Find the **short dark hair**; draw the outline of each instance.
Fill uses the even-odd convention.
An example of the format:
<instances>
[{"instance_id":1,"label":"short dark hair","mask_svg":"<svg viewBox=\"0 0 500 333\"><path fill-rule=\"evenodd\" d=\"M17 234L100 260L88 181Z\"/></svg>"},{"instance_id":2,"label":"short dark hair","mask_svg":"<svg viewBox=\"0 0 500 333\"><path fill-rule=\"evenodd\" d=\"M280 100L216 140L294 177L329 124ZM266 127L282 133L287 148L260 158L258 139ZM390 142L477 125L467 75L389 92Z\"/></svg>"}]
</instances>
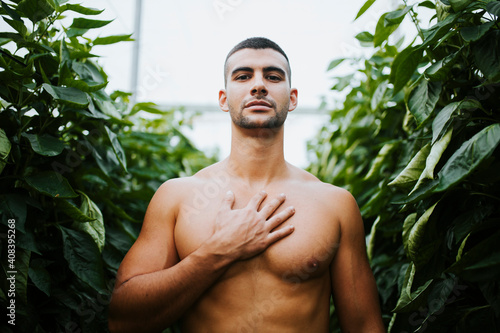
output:
<instances>
[{"instance_id":1,"label":"short dark hair","mask_svg":"<svg viewBox=\"0 0 500 333\"><path fill-rule=\"evenodd\" d=\"M291 81L291 69L288 57L281 47L277 44L269 39L264 37L252 37L244 40L239 43L231 49L227 56L225 60L224 67L224 79L225 85L227 82L227 63L229 58L235 53L240 50L245 49L266 49L270 48L278 52L284 56L286 60L288 65L287 72L290 83Z\"/></svg>"}]
</instances>

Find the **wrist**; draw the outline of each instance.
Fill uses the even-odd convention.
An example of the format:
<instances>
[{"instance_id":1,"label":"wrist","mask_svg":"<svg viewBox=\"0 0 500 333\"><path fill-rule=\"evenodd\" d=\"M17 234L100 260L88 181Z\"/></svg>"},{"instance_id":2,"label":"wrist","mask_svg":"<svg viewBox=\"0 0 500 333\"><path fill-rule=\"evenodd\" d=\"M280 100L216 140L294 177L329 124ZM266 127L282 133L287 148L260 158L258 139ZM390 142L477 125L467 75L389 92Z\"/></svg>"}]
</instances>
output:
<instances>
[{"instance_id":1,"label":"wrist","mask_svg":"<svg viewBox=\"0 0 500 333\"><path fill-rule=\"evenodd\" d=\"M213 236L203 243L197 251L203 257L205 261L211 263L213 267L223 268L229 265L238 260L237 256L233 251L228 251L222 246L223 242Z\"/></svg>"}]
</instances>

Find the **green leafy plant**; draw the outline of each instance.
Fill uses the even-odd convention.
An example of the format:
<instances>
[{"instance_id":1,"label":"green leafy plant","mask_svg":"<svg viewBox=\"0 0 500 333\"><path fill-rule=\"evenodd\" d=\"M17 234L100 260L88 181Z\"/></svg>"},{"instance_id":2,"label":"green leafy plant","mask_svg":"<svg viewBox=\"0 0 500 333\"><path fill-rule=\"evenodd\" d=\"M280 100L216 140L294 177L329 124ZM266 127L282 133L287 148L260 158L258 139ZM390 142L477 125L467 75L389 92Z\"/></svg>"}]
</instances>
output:
<instances>
[{"instance_id":1,"label":"green leafy plant","mask_svg":"<svg viewBox=\"0 0 500 333\"><path fill-rule=\"evenodd\" d=\"M373 56L366 58L333 60L330 70L347 60L357 69L355 73L338 78L332 89L347 90L343 106L331 112L331 121L322 128L317 138L309 144L316 157L309 169L321 179L346 188L357 198L368 233L368 252L379 290L384 317L390 332L457 332L498 331L500 326L500 249L498 245L500 234L500 166L499 162L500 124L500 1L448 0L420 1L410 5L404 0L400 7L381 16L374 32L362 32L355 37L364 45L369 44L374 48ZM405 42L394 38L393 33L405 18L413 22L417 32ZM430 27L423 30L418 18L422 9L435 11ZM376 1L368 0L358 13L358 18Z\"/></svg>"},{"instance_id":2,"label":"green leafy plant","mask_svg":"<svg viewBox=\"0 0 500 333\"><path fill-rule=\"evenodd\" d=\"M213 161L194 147L181 132L190 119L180 110L163 110L153 103L129 104L129 93L118 91L109 94L104 90L109 80L93 51L94 46L132 40L130 34L91 38L85 36L88 30L101 28L111 22L88 17L99 15L103 11L60 0L1 1L0 14L11 29L0 33L0 201L2 246L0 255L2 259L0 302L4 309L14 303L14 308L2 323L2 332L16 331L29 332L101 332L107 330L107 307L116 272L123 257L137 236L148 202L160 184L170 178L191 174ZM67 27L62 19L70 12L75 16Z\"/></svg>"}]
</instances>

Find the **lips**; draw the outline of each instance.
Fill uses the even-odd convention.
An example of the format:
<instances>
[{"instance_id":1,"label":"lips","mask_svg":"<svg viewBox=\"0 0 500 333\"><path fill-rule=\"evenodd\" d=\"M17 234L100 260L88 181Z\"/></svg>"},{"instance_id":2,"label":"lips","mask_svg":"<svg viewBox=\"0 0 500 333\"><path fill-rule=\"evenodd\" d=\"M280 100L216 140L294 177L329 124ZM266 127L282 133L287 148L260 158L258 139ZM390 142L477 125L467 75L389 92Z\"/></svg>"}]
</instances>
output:
<instances>
[{"instance_id":1,"label":"lips","mask_svg":"<svg viewBox=\"0 0 500 333\"><path fill-rule=\"evenodd\" d=\"M252 101L251 101L246 104L245 103L245 108L248 108L256 110L259 109L263 109L272 108L272 105L269 103L263 100L254 100Z\"/></svg>"}]
</instances>

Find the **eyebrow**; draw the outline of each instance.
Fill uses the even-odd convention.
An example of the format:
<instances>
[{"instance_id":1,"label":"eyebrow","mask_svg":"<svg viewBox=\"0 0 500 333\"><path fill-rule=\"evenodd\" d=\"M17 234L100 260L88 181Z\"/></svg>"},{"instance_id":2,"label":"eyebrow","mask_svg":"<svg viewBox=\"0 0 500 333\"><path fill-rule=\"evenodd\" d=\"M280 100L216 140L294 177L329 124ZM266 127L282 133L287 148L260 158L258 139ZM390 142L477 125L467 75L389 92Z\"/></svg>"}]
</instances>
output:
<instances>
[{"instance_id":1,"label":"eyebrow","mask_svg":"<svg viewBox=\"0 0 500 333\"><path fill-rule=\"evenodd\" d=\"M277 72L284 76L286 76L286 72L282 69L278 67L274 66L268 66L263 68L264 73L273 72ZM250 67L240 67L236 68L232 71L231 76L234 76L236 73L241 72L254 72L254 69Z\"/></svg>"}]
</instances>

